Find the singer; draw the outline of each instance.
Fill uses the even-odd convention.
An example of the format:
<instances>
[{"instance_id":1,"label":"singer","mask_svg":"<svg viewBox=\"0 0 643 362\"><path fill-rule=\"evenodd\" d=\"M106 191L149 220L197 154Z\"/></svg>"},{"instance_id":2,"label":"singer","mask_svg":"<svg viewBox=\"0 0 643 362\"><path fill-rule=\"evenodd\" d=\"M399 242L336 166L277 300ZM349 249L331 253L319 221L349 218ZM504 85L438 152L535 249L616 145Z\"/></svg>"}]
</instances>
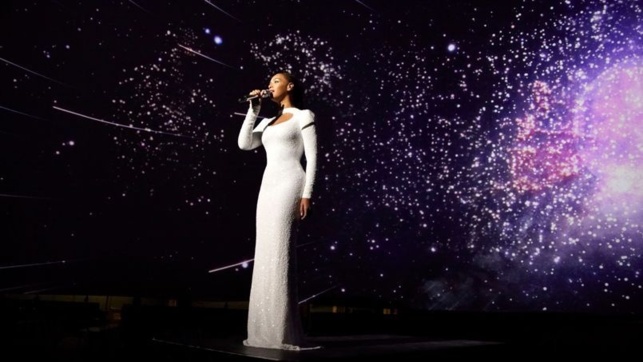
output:
<instances>
[{"instance_id":1,"label":"singer","mask_svg":"<svg viewBox=\"0 0 643 362\"><path fill-rule=\"evenodd\" d=\"M296 253L299 225L309 214L315 181L317 162L317 138L314 112L301 108L304 94L301 84L289 72L283 71L273 75L269 82L270 100L278 105L278 113L273 117L265 118L255 125L262 103L261 91L257 89L249 92L249 107L238 137L238 147L243 150L253 150L263 145L267 158L256 206L256 239L247 324L247 338L243 342L245 346L277 349L296 350L319 348L306 342L299 310Z\"/></svg>"}]
</instances>

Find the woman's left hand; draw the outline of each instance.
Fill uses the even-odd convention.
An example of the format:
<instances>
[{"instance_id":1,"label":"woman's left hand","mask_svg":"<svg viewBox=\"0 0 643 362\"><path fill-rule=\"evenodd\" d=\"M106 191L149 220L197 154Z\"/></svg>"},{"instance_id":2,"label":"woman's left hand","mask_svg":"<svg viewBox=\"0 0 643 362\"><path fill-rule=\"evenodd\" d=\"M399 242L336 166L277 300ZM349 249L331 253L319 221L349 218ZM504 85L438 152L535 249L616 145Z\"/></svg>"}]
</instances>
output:
<instances>
[{"instance_id":1,"label":"woman's left hand","mask_svg":"<svg viewBox=\"0 0 643 362\"><path fill-rule=\"evenodd\" d=\"M303 220L307 215L311 206L311 203L309 198L302 198L300 202L299 210L300 212L300 218Z\"/></svg>"}]
</instances>

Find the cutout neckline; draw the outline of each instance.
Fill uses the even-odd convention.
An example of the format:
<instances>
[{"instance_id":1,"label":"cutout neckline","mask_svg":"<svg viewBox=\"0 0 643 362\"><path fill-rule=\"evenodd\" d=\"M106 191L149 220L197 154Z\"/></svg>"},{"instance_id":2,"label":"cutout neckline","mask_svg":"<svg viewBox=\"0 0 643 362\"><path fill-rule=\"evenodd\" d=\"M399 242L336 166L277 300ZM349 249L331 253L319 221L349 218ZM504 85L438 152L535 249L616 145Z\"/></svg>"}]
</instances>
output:
<instances>
[{"instance_id":1,"label":"cutout neckline","mask_svg":"<svg viewBox=\"0 0 643 362\"><path fill-rule=\"evenodd\" d=\"M284 108L279 116L275 117L275 119L268 124L268 127L277 125L289 122L290 121L294 118L294 112L291 111L287 112L285 111L290 110L294 109L292 107L286 107L288 108ZM279 122L276 122L279 118L285 114L286 113L287 113L291 116L287 119Z\"/></svg>"}]
</instances>

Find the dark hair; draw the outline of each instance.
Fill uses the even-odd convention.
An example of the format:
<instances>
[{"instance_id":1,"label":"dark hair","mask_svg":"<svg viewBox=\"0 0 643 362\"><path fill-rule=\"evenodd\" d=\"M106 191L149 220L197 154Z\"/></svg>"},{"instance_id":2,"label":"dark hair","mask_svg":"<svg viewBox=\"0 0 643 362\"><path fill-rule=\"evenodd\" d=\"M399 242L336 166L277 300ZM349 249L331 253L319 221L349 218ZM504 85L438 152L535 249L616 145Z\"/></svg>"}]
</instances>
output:
<instances>
[{"instance_id":1,"label":"dark hair","mask_svg":"<svg viewBox=\"0 0 643 362\"><path fill-rule=\"evenodd\" d=\"M304 105L305 105L304 98L305 91L302 84L293 74L288 71L279 71L275 74L282 74L289 82L293 84L293 87L291 91L290 96L291 102L293 106L298 108L303 109Z\"/></svg>"}]
</instances>

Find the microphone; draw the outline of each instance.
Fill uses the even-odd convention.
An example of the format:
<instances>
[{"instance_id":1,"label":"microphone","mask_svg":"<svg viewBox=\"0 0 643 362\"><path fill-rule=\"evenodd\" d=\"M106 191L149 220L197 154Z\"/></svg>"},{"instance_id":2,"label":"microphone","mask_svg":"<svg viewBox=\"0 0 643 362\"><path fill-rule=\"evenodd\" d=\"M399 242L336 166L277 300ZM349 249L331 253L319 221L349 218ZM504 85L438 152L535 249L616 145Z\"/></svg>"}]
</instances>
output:
<instances>
[{"instance_id":1,"label":"microphone","mask_svg":"<svg viewBox=\"0 0 643 362\"><path fill-rule=\"evenodd\" d=\"M254 95L246 95L238 99L239 103L243 103L253 99L260 98L268 98L272 97L272 93L267 89L263 89L265 90L261 90L258 94Z\"/></svg>"}]
</instances>

